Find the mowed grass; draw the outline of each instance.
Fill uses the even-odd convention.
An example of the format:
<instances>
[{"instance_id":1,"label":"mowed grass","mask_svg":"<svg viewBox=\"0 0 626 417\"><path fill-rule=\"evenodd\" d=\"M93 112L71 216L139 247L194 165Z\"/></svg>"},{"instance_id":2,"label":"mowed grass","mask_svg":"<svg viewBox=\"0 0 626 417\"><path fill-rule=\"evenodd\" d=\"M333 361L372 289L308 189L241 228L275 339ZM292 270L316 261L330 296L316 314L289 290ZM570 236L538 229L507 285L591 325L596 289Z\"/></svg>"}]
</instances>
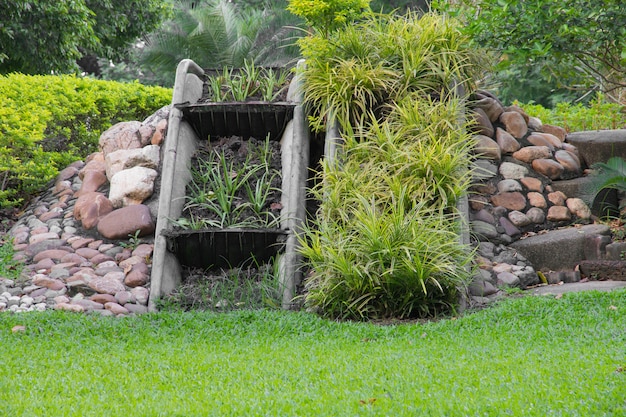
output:
<instances>
[{"instance_id":1,"label":"mowed grass","mask_svg":"<svg viewBox=\"0 0 626 417\"><path fill-rule=\"evenodd\" d=\"M507 300L496 306L454 319L391 326L326 321L311 314L275 311L243 311L228 313L157 313L128 318L110 318L55 312L0 315L0 416L338 416L369 415L406 416L626 416L626 292L565 294L562 298L529 296ZM26 327L24 332L11 332L17 324Z\"/></svg>"}]
</instances>

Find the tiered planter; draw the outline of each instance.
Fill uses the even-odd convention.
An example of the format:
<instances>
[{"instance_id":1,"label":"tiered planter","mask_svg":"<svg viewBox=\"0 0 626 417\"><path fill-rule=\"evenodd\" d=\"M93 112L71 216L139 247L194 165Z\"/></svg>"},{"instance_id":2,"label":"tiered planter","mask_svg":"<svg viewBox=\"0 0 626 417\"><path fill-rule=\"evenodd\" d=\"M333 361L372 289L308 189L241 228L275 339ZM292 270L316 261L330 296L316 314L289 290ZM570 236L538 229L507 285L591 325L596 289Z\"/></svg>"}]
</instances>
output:
<instances>
[{"instance_id":1,"label":"tiered planter","mask_svg":"<svg viewBox=\"0 0 626 417\"><path fill-rule=\"evenodd\" d=\"M174 289L182 280L181 267L234 267L244 265L251 261L264 262L281 250L279 270L283 293L283 308L289 308L300 278L297 234L304 218L309 146L307 119L298 90L299 77L295 77L290 86L286 102L200 103L203 89L204 70L188 59L178 65L168 131L165 143L151 282L150 308L154 311L156 300ZM282 168L281 204L280 227L273 229L229 229L177 230L172 227L172 220L178 219L183 211L186 186L190 179L189 164L194 151L205 141L234 135L245 138L250 137L280 141Z\"/></svg>"}]
</instances>

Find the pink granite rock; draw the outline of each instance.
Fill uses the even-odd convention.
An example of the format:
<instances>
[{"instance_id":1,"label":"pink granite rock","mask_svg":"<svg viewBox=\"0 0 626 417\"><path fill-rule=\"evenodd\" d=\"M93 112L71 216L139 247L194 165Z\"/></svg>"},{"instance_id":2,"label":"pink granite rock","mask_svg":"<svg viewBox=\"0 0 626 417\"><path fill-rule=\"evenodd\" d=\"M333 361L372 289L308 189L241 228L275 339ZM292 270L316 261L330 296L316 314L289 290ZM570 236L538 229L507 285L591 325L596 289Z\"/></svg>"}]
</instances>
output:
<instances>
[{"instance_id":1,"label":"pink granite rock","mask_svg":"<svg viewBox=\"0 0 626 417\"><path fill-rule=\"evenodd\" d=\"M113 211L113 204L104 194L97 192L89 192L81 195L77 200L74 207L74 218L81 221L84 228L87 229L91 229L97 225L101 217L106 215Z\"/></svg>"},{"instance_id":2,"label":"pink granite rock","mask_svg":"<svg viewBox=\"0 0 626 417\"><path fill-rule=\"evenodd\" d=\"M108 180L106 176L103 172L94 170L89 170L84 173L83 181L80 189L75 195L79 197L84 194L92 192L96 192L102 185L106 184Z\"/></svg>"},{"instance_id":3,"label":"pink granite rock","mask_svg":"<svg viewBox=\"0 0 626 417\"><path fill-rule=\"evenodd\" d=\"M547 159L544 158L540 159L536 159L532 161L532 168L539 173L553 180L560 178L564 171L564 167L556 161L552 159Z\"/></svg>"},{"instance_id":4,"label":"pink granite rock","mask_svg":"<svg viewBox=\"0 0 626 417\"><path fill-rule=\"evenodd\" d=\"M547 217L546 217L548 221L556 222L569 221L571 220L571 213L567 207L563 206L553 206L548 209Z\"/></svg>"},{"instance_id":5,"label":"pink granite rock","mask_svg":"<svg viewBox=\"0 0 626 417\"><path fill-rule=\"evenodd\" d=\"M535 133L533 133L527 137L527 139L532 145L537 146L543 146L547 147L551 150L549 151L553 151L555 150L555 146L548 140L539 134Z\"/></svg>"},{"instance_id":6,"label":"pink granite rock","mask_svg":"<svg viewBox=\"0 0 626 417\"><path fill-rule=\"evenodd\" d=\"M509 210L516 210L520 211L524 209L527 203L526 199L522 193L518 192L510 192L504 193L497 194L491 197L491 201L494 206L499 206L507 208Z\"/></svg>"},{"instance_id":7,"label":"pink granite rock","mask_svg":"<svg viewBox=\"0 0 626 417\"><path fill-rule=\"evenodd\" d=\"M166 135L168 124L168 123L167 119L161 119L158 123L156 127L156 130L151 139L151 144L154 145L161 145Z\"/></svg>"},{"instance_id":8,"label":"pink granite rock","mask_svg":"<svg viewBox=\"0 0 626 417\"><path fill-rule=\"evenodd\" d=\"M501 158L501 152L500 148L496 142L489 137L484 135L476 135L472 138L474 138L475 145L473 150L474 154L479 155L481 158L499 161Z\"/></svg>"},{"instance_id":9,"label":"pink granite rock","mask_svg":"<svg viewBox=\"0 0 626 417\"><path fill-rule=\"evenodd\" d=\"M561 142L565 141L566 135L566 130L561 127L547 124L543 124L543 132L551 134L557 137Z\"/></svg>"},{"instance_id":10,"label":"pink granite rock","mask_svg":"<svg viewBox=\"0 0 626 417\"><path fill-rule=\"evenodd\" d=\"M33 262L38 262L43 259L49 258L50 259L59 261L63 258L70 253L66 248L62 249L55 249L45 250L38 253L33 257Z\"/></svg>"},{"instance_id":11,"label":"pink granite rock","mask_svg":"<svg viewBox=\"0 0 626 417\"><path fill-rule=\"evenodd\" d=\"M536 178L530 177L525 177L521 179L520 180L523 186L524 186L530 191L542 192L544 188L542 181Z\"/></svg>"},{"instance_id":12,"label":"pink granite rock","mask_svg":"<svg viewBox=\"0 0 626 417\"><path fill-rule=\"evenodd\" d=\"M128 150L120 150L109 153L106 157L106 176L110 179L120 171L138 166L156 170L158 168L160 161L160 147L155 145L149 145L141 148Z\"/></svg>"},{"instance_id":13,"label":"pink granite rock","mask_svg":"<svg viewBox=\"0 0 626 417\"><path fill-rule=\"evenodd\" d=\"M132 288L140 286L146 285L149 279L149 270L148 266L144 263L138 263L133 265L131 269L126 276L124 280L125 285Z\"/></svg>"},{"instance_id":14,"label":"pink granite rock","mask_svg":"<svg viewBox=\"0 0 626 417\"><path fill-rule=\"evenodd\" d=\"M492 138L494 134L494 129L492 124L490 120L485 111L480 108L474 108L470 113L470 117L472 117L475 123L472 127L472 131L480 135L483 135Z\"/></svg>"},{"instance_id":15,"label":"pink granite rock","mask_svg":"<svg viewBox=\"0 0 626 417\"><path fill-rule=\"evenodd\" d=\"M132 168L123 170L114 175L111 179L109 197L114 207L118 208L133 205L140 204L152 195L154 190L154 182L159 173L154 169L136 166Z\"/></svg>"},{"instance_id":16,"label":"pink granite rock","mask_svg":"<svg viewBox=\"0 0 626 417\"><path fill-rule=\"evenodd\" d=\"M125 291L126 289L123 283L116 279L116 278L104 276L105 277L97 277L91 280L88 284L91 289L99 293L113 295L120 291Z\"/></svg>"},{"instance_id":17,"label":"pink granite rock","mask_svg":"<svg viewBox=\"0 0 626 417\"><path fill-rule=\"evenodd\" d=\"M489 97L485 97L471 104L473 107L482 109L491 122L496 122L500 116L504 111L502 104L497 100L493 98Z\"/></svg>"},{"instance_id":18,"label":"pink granite rock","mask_svg":"<svg viewBox=\"0 0 626 417\"><path fill-rule=\"evenodd\" d=\"M498 127L496 130L496 141L500 148L502 153L509 154L513 153L519 150L521 146L519 142L510 134L503 129Z\"/></svg>"},{"instance_id":19,"label":"pink granite rock","mask_svg":"<svg viewBox=\"0 0 626 417\"><path fill-rule=\"evenodd\" d=\"M506 111L500 115L500 122L505 126L505 130L517 139L523 138L526 134L528 130L527 123L519 112L513 111Z\"/></svg>"},{"instance_id":20,"label":"pink granite rock","mask_svg":"<svg viewBox=\"0 0 626 417\"><path fill-rule=\"evenodd\" d=\"M533 207L543 208L547 208L547 203L545 198L544 195L538 192L529 192L527 195L528 200L530 205Z\"/></svg>"},{"instance_id":21,"label":"pink granite rock","mask_svg":"<svg viewBox=\"0 0 626 417\"><path fill-rule=\"evenodd\" d=\"M109 302L105 304L104 305L105 309L111 311L113 314L118 315L124 315L129 314L129 311L125 308L119 304L114 302Z\"/></svg>"},{"instance_id":22,"label":"pink granite rock","mask_svg":"<svg viewBox=\"0 0 626 417\"><path fill-rule=\"evenodd\" d=\"M545 146L528 146L522 148L514 153L512 154L513 158L525 163L530 163L537 159L543 159L551 157L552 153L549 147Z\"/></svg>"},{"instance_id":23,"label":"pink granite rock","mask_svg":"<svg viewBox=\"0 0 626 417\"><path fill-rule=\"evenodd\" d=\"M105 157L108 153L123 149L135 149L141 147L141 140L139 130L142 125L140 121L128 121L124 122L119 122L101 134L99 141L99 146Z\"/></svg>"},{"instance_id":24,"label":"pink granite rock","mask_svg":"<svg viewBox=\"0 0 626 417\"><path fill-rule=\"evenodd\" d=\"M591 218L591 211L589 207L582 199L578 198L570 198L566 200L566 205L570 212L579 218L584 219L582 220L587 220Z\"/></svg>"},{"instance_id":25,"label":"pink granite rock","mask_svg":"<svg viewBox=\"0 0 626 417\"><path fill-rule=\"evenodd\" d=\"M92 154L93 158L79 171L79 178L84 180L85 175L89 172L97 172L103 174L106 172L106 167L102 153Z\"/></svg>"},{"instance_id":26,"label":"pink granite rock","mask_svg":"<svg viewBox=\"0 0 626 417\"><path fill-rule=\"evenodd\" d=\"M100 234L108 239L124 239L133 234L139 229L139 236L144 236L153 233L155 228L155 224L151 217L150 211L148 207L142 204L128 206L114 211L99 220L97 229Z\"/></svg>"},{"instance_id":27,"label":"pink granite rock","mask_svg":"<svg viewBox=\"0 0 626 417\"><path fill-rule=\"evenodd\" d=\"M65 288L65 283L59 279L54 279L47 276L43 274L37 274L33 276L32 281L33 285L37 285L38 286L47 288L54 291L58 291Z\"/></svg>"},{"instance_id":28,"label":"pink granite rock","mask_svg":"<svg viewBox=\"0 0 626 417\"><path fill-rule=\"evenodd\" d=\"M570 172L577 173L581 173L581 167L580 160L573 154L565 150L558 150L554 156L556 160L563 166L565 170Z\"/></svg>"}]
</instances>

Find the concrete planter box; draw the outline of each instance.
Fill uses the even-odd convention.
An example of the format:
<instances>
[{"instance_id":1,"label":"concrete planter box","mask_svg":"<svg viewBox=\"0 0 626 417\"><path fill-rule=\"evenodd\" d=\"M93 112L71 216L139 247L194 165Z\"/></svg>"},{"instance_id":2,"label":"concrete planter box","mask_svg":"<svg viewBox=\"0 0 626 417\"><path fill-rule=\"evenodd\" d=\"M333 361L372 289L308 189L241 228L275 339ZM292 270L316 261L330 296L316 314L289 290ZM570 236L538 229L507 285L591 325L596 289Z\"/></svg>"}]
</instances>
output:
<instances>
[{"instance_id":1,"label":"concrete planter box","mask_svg":"<svg viewBox=\"0 0 626 417\"><path fill-rule=\"evenodd\" d=\"M279 229L204 229L202 230L165 230L162 234L166 237L168 250L176 255L179 262L184 266L201 268L205 269L213 267L227 268L242 267L269 262L275 255L284 250L287 231Z\"/></svg>"},{"instance_id":2,"label":"concrete planter box","mask_svg":"<svg viewBox=\"0 0 626 417\"><path fill-rule=\"evenodd\" d=\"M237 258L249 259L253 250L255 257L265 258L266 254L277 249L274 243L280 240L284 247L279 266L279 277L283 291L283 308L291 308L296 286L301 280L298 234L306 214L306 184L309 165L309 133L307 115L302 104L298 75L291 82L286 102L278 103L255 102L235 103L198 103L203 94L205 71L190 60L184 60L178 65L167 134L162 151L161 186L153 256L149 308L154 311L158 299L176 288L182 281L181 264L203 263L202 257L216 259L228 257L219 253L216 243L219 235L233 242L233 252L238 252ZM185 199L186 186L190 179L189 163L195 151L201 143L214 137L233 135L263 139L269 134L271 140L280 141L282 172L280 227L272 230L273 238L264 237L258 232L224 231L199 234L195 231L174 231L171 221L181 216ZM195 241L204 245L204 249L187 249L188 244ZM230 258L228 262L231 266L236 263Z\"/></svg>"},{"instance_id":3,"label":"concrete planter box","mask_svg":"<svg viewBox=\"0 0 626 417\"><path fill-rule=\"evenodd\" d=\"M199 138L209 138L209 140L232 135L246 137L257 135L262 132L269 136L270 140L280 140L288 122L293 118L293 112L296 103L280 102L218 102L214 103L184 104L175 106L183 112L183 117L190 123Z\"/></svg>"}]
</instances>

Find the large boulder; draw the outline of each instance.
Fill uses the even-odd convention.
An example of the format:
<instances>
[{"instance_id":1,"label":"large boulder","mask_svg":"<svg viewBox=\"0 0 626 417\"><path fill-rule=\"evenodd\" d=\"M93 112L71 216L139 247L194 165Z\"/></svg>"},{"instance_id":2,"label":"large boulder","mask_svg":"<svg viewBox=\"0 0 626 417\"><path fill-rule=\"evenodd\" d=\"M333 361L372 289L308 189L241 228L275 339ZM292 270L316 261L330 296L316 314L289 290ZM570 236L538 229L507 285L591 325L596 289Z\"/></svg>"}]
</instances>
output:
<instances>
[{"instance_id":1,"label":"large boulder","mask_svg":"<svg viewBox=\"0 0 626 417\"><path fill-rule=\"evenodd\" d=\"M129 235L133 235L139 230L139 236L149 235L155 231L155 224L151 216L149 208L145 205L139 204L129 206L115 210L104 217L98 222L97 230L102 236L108 239L127 239Z\"/></svg>"},{"instance_id":2,"label":"large boulder","mask_svg":"<svg viewBox=\"0 0 626 417\"><path fill-rule=\"evenodd\" d=\"M142 125L140 121L129 121L127 122L121 122L116 124L101 134L99 141L99 146L105 157L110 153L122 149L134 149L142 147L141 136L139 130Z\"/></svg>"},{"instance_id":3,"label":"large boulder","mask_svg":"<svg viewBox=\"0 0 626 417\"><path fill-rule=\"evenodd\" d=\"M133 168L122 170L117 173L111 178L110 187L109 198L115 207L117 208L141 203L152 195L154 190L154 182L159 173L155 170L150 168L140 167L133 167Z\"/></svg>"}]
</instances>

